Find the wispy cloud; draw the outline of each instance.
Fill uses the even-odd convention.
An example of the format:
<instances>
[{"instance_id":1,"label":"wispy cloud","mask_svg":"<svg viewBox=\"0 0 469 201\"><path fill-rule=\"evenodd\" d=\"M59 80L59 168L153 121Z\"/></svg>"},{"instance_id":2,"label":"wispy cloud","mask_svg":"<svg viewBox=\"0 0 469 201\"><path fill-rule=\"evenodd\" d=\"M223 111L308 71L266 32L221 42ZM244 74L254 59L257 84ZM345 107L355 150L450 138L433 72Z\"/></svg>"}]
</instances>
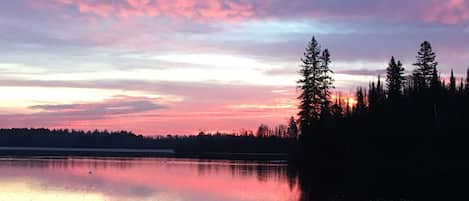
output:
<instances>
[{"instance_id":1,"label":"wispy cloud","mask_svg":"<svg viewBox=\"0 0 469 201\"><path fill-rule=\"evenodd\" d=\"M168 106L156 103L153 101L146 99L139 99L133 98L127 99L122 98L118 99L107 100L102 102L77 104L37 105L28 106L31 109L38 112L28 114L4 114L0 115L0 119L2 119L1 125L4 127L67 127L74 123L73 122L102 120L103 119L110 119L121 116L132 116L135 114L168 109Z\"/></svg>"},{"instance_id":2,"label":"wispy cloud","mask_svg":"<svg viewBox=\"0 0 469 201\"><path fill-rule=\"evenodd\" d=\"M357 69L359 70L345 70L337 71L334 73L340 74L357 75L373 76L384 75L386 74L386 70L383 69L379 70L361 69Z\"/></svg>"},{"instance_id":3,"label":"wispy cloud","mask_svg":"<svg viewBox=\"0 0 469 201\"><path fill-rule=\"evenodd\" d=\"M464 0L435 0L429 1L425 0L407 1L401 0L395 1L379 0L381 1L369 0L364 0L351 2L347 2L335 0L297 0L286 3L282 1L269 0L265 1L229 0L119 0L90 1L92 0L55 0L51 1L40 1L44 4L66 7L77 11L82 14L93 15L99 17L116 17L123 18L147 16L152 17L159 17L163 16L175 18L181 18L191 20L236 20L234 21L264 18L300 18L311 17L327 19L334 19L361 20L378 17L398 21L413 19L421 20L427 22L435 22L447 24L466 23L469 19L469 3Z\"/></svg>"},{"instance_id":4,"label":"wispy cloud","mask_svg":"<svg viewBox=\"0 0 469 201\"><path fill-rule=\"evenodd\" d=\"M52 1L44 1L44 3L50 6L53 5L69 7L79 12L79 13L92 15L100 17L115 17L124 18L145 16L156 17L161 17L182 18L192 20L209 20L213 19L232 20L239 20L253 16L252 6L246 1L230 1L208 0L196 1L198 0L179 0L175 1L171 0L124 0L112 1L108 0L102 1L78 0L56 0Z\"/></svg>"},{"instance_id":5,"label":"wispy cloud","mask_svg":"<svg viewBox=\"0 0 469 201\"><path fill-rule=\"evenodd\" d=\"M89 104L74 104L52 105L38 105L30 106L31 109L39 109L43 111L42 114L46 113L51 115L64 116L91 116L97 118L107 115L131 114L136 113L150 111L158 109L167 109L167 106L159 105L147 100L127 100L123 101L119 100L101 103Z\"/></svg>"}]
</instances>

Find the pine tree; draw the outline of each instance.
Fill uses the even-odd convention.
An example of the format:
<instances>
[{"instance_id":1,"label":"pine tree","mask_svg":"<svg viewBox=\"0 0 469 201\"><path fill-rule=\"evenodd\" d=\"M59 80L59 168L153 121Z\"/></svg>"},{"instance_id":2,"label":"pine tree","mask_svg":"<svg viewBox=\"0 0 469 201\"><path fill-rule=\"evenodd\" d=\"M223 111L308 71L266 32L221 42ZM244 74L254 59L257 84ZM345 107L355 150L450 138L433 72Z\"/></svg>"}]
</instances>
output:
<instances>
[{"instance_id":1,"label":"pine tree","mask_svg":"<svg viewBox=\"0 0 469 201\"><path fill-rule=\"evenodd\" d=\"M350 98L347 98L346 100L346 104L345 115L347 118L351 116L352 112L350 106L351 102L350 104Z\"/></svg>"},{"instance_id":2,"label":"pine tree","mask_svg":"<svg viewBox=\"0 0 469 201\"><path fill-rule=\"evenodd\" d=\"M335 102L331 107L332 118L336 120L338 120L342 118L344 113L342 105L340 98L340 96L337 96Z\"/></svg>"},{"instance_id":3,"label":"pine tree","mask_svg":"<svg viewBox=\"0 0 469 201\"><path fill-rule=\"evenodd\" d=\"M450 91L451 95L455 95L456 91L456 78L454 76L453 69L451 69L450 84Z\"/></svg>"},{"instance_id":4,"label":"pine tree","mask_svg":"<svg viewBox=\"0 0 469 201\"><path fill-rule=\"evenodd\" d=\"M332 73L332 70L330 70L329 65L331 63L330 56L328 49L325 49L322 53L321 58L320 56L321 62L321 67L320 65L318 80L320 84L319 87L321 92L318 98L320 102L321 106L321 113L320 118L327 121L329 119L330 119L331 114L330 107L330 89L333 88L333 80L331 76L328 74Z\"/></svg>"},{"instance_id":5,"label":"pine tree","mask_svg":"<svg viewBox=\"0 0 469 201\"><path fill-rule=\"evenodd\" d=\"M294 117L291 117L289 121L289 124L287 129L287 133L289 138L297 138L298 134L298 128L295 120Z\"/></svg>"},{"instance_id":6,"label":"pine tree","mask_svg":"<svg viewBox=\"0 0 469 201\"><path fill-rule=\"evenodd\" d=\"M465 84L465 89L466 93L469 93L469 68L468 66L467 70Z\"/></svg>"},{"instance_id":7,"label":"pine tree","mask_svg":"<svg viewBox=\"0 0 469 201\"><path fill-rule=\"evenodd\" d=\"M362 115L366 113L367 109L365 100L365 96L362 88L358 88L356 94L357 103L355 107L355 114L360 115Z\"/></svg>"},{"instance_id":8,"label":"pine tree","mask_svg":"<svg viewBox=\"0 0 469 201\"><path fill-rule=\"evenodd\" d=\"M383 85L381 81L381 77L382 76L378 75L378 79L376 88L377 102L378 109L381 109L385 103L386 99L385 91Z\"/></svg>"},{"instance_id":9,"label":"pine tree","mask_svg":"<svg viewBox=\"0 0 469 201\"><path fill-rule=\"evenodd\" d=\"M432 95L435 100L438 98L441 90L441 87L445 87L445 83L441 84L440 78L438 74L438 69L437 71L436 66L434 66L432 71L432 75L430 83L430 87L432 91Z\"/></svg>"},{"instance_id":10,"label":"pine tree","mask_svg":"<svg viewBox=\"0 0 469 201\"><path fill-rule=\"evenodd\" d=\"M382 109L385 103L386 99L385 92L382 84L381 83L381 78L382 77L378 76L378 80L376 85L375 86L375 82L372 82L369 87L368 96L368 107L369 111L373 113L378 112Z\"/></svg>"},{"instance_id":11,"label":"pine tree","mask_svg":"<svg viewBox=\"0 0 469 201\"><path fill-rule=\"evenodd\" d=\"M402 94L402 91L405 79L403 75L404 75L404 68L402 67L402 63L399 61L396 62L394 57L392 57L390 61L386 70L387 76L386 74L387 88L389 101L392 103L396 102Z\"/></svg>"},{"instance_id":12,"label":"pine tree","mask_svg":"<svg viewBox=\"0 0 469 201\"><path fill-rule=\"evenodd\" d=\"M267 125L263 124L261 124L258 128L257 133L257 137L261 137L259 138L271 136L272 132L272 131Z\"/></svg>"},{"instance_id":13,"label":"pine tree","mask_svg":"<svg viewBox=\"0 0 469 201\"><path fill-rule=\"evenodd\" d=\"M423 103L430 104L432 112L433 113L429 114L423 113L424 116L429 115L433 116L434 125L438 127L438 121L440 110L441 90L442 86L445 87L445 84L441 85L441 83L440 79L438 75L438 72L435 65L434 67L433 65L432 75L430 84L431 94L431 100L427 100Z\"/></svg>"},{"instance_id":14,"label":"pine tree","mask_svg":"<svg viewBox=\"0 0 469 201\"><path fill-rule=\"evenodd\" d=\"M418 52L417 61L413 65L417 67L414 71L413 74L414 79L417 90L421 91L430 87L434 73L434 71L436 68L438 64L435 60L436 56L432 49L431 45L428 41L424 41L421 45L419 50Z\"/></svg>"},{"instance_id":15,"label":"pine tree","mask_svg":"<svg viewBox=\"0 0 469 201\"><path fill-rule=\"evenodd\" d=\"M375 85L375 83L374 81L369 84L368 99L368 106L371 112L375 112L375 109L377 105L377 89Z\"/></svg>"},{"instance_id":16,"label":"pine tree","mask_svg":"<svg viewBox=\"0 0 469 201\"><path fill-rule=\"evenodd\" d=\"M464 79L462 78L461 77L458 91L459 94L463 94L464 90Z\"/></svg>"},{"instance_id":17,"label":"pine tree","mask_svg":"<svg viewBox=\"0 0 469 201\"><path fill-rule=\"evenodd\" d=\"M318 80L320 73L321 65L321 50L320 46L314 36L309 43L305 51L304 56L301 60L302 64L299 72L301 77L297 82L301 92L300 96L298 98L300 101L299 110L299 121L301 133L304 134L309 132L312 126L313 122L319 118L321 107L321 102L320 97L321 93L320 86L319 88L320 83Z\"/></svg>"},{"instance_id":18,"label":"pine tree","mask_svg":"<svg viewBox=\"0 0 469 201\"><path fill-rule=\"evenodd\" d=\"M299 107L300 111L298 114L299 115L300 129L303 134L309 132L313 125L321 119L328 119L330 115L330 89L333 88L333 80L329 74L333 72L330 70L329 65L331 63L329 51L327 49L322 52L320 46L314 36L309 43L304 54L304 57L301 59L302 63L300 71L301 78L297 83L302 92L298 98L301 102Z\"/></svg>"}]
</instances>

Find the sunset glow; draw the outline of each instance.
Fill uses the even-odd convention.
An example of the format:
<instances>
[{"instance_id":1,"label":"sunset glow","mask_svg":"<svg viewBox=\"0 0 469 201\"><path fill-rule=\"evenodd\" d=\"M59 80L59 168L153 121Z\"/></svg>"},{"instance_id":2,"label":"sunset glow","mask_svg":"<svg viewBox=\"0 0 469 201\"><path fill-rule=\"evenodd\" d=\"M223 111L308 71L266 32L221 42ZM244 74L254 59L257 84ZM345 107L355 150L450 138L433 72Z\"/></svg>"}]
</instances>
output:
<instances>
[{"instance_id":1,"label":"sunset glow","mask_svg":"<svg viewBox=\"0 0 469 201\"><path fill-rule=\"evenodd\" d=\"M232 131L241 129L254 130L262 123L270 125L286 124L289 118L297 114L297 84L300 61L306 44L314 34L324 47L330 49L336 89L334 93L342 93L342 104L355 105L354 90L360 86L366 86L380 74L383 78L385 68L391 56L399 57L408 71L412 68L418 46L422 40L431 40L438 57L440 72L448 72L452 67L458 80L464 75L469 59L469 46L465 43L469 35L469 0L447 0L383 1L365 0L357 2L343 1L309 0L280 1L217 0L16 0L1 2L0 15L0 127L42 127L55 128L127 130L146 135L195 134L201 131ZM397 13L394 8L394 4L404 4Z\"/></svg>"}]
</instances>

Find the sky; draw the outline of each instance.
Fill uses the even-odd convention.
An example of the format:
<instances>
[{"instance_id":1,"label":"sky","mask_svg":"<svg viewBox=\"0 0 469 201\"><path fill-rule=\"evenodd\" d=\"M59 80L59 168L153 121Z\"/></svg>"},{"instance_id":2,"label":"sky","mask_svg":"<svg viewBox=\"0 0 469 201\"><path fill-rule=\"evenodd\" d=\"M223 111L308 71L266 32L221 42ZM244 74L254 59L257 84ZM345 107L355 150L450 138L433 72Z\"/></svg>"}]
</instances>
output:
<instances>
[{"instance_id":1,"label":"sky","mask_svg":"<svg viewBox=\"0 0 469 201\"><path fill-rule=\"evenodd\" d=\"M402 61L406 70L410 72L420 43L426 40L432 42L443 78L453 69L457 77L463 77L469 64L469 0L289 0L50 0L17 0L0 2L0 127L40 127L57 128L127 130L146 135L171 134L195 134L201 131L237 131L241 129L254 129L261 123L272 125L283 123L296 114L298 92L296 88L297 73L304 48L314 34L323 47L330 49L336 90L348 94L359 86L365 86L378 75L382 75L391 55Z\"/></svg>"}]
</instances>

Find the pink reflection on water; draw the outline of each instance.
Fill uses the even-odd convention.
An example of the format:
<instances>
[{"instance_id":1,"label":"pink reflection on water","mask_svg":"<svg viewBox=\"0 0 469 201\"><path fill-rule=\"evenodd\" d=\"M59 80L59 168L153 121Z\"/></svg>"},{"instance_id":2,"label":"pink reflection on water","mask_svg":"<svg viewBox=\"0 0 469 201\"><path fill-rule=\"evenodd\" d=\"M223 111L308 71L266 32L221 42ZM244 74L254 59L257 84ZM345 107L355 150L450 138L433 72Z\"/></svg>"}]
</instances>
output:
<instances>
[{"instance_id":1,"label":"pink reflection on water","mask_svg":"<svg viewBox=\"0 0 469 201\"><path fill-rule=\"evenodd\" d=\"M213 201L219 200L236 201L240 200L247 201L294 201L299 199L299 191L295 180L288 177L285 164L239 163L227 161L210 161L171 159L139 159L135 160L123 159L36 159L13 160L5 159L0 161L0 186L15 184L21 187L11 188L6 192L0 190L0 196L14 194L18 195L25 194L35 198L34 194L43 196L48 194L53 197L68 195L85 195L94 196L92 200L124 201L129 200L169 200L196 201L200 200ZM33 200L44 201L37 197ZM74 201L70 197L68 201Z\"/></svg>"}]
</instances>

